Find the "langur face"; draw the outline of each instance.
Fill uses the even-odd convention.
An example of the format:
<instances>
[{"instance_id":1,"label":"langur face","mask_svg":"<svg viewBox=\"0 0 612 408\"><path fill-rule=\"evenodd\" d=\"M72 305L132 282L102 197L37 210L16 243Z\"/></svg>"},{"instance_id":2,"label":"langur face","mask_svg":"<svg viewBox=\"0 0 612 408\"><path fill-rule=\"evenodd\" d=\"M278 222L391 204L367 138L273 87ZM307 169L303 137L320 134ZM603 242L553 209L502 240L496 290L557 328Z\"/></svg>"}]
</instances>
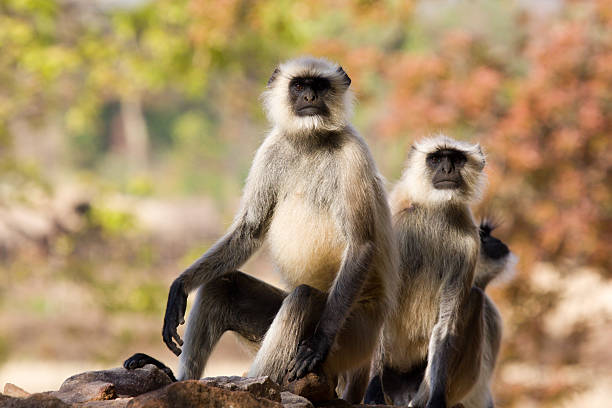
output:
<instances>
[{"instance_id":1,"label":"langur face","mask_svg":"<svg viewBox=\"0 0 612 408\"><path fill-rule=\"evenodd\" d=\"M432 174L432 183L435 189L445 190L446 189L457 189L462 187L464 183L461 173L461 169L465 166L467 159L464 153L453 149L440 149L433 153L428 154L426 158L426 163Z\"/></svg>"},{"instance_id":2,"label":"langur face","mask_svg":"<svg viewBox=\"0 0 612 408\"><path fill-rule=\"evenodd\" d=\"M289 86L289 97L294 114L298 116L329 116L329 109L326 103L326 97L331 87L330 80L320 77L298 77L291 79Z\"/></svg>"}]
</instances>

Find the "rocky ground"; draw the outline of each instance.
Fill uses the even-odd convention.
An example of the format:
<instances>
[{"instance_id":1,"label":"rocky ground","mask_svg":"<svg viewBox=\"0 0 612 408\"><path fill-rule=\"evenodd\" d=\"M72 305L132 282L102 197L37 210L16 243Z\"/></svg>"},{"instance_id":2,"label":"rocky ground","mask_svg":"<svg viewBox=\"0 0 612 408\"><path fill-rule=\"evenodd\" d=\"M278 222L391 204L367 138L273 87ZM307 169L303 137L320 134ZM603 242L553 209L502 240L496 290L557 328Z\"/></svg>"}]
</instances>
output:
<instances>
[{"instance_id":1,"label":"rocky ground","mask_svg":"<svg viewBox=\"0 0 612 408\"><path fill-rule=\"evenodd\" d=\"M172 382L166 373L151 365L142 368L129 371L123 368L87 372L75 375L65 380L59 390L32 394L11 383L6 384L0 396L0 407L13 408L43 407L48 408L82 407L95 408L168 408L193 407L276 408L352 407L349 403L336 397L335 393L324 379L312 373L293 383L278 385L266 377L253 378L237 377L210 377L199 380Z\"/></svg>"}]
</instances>

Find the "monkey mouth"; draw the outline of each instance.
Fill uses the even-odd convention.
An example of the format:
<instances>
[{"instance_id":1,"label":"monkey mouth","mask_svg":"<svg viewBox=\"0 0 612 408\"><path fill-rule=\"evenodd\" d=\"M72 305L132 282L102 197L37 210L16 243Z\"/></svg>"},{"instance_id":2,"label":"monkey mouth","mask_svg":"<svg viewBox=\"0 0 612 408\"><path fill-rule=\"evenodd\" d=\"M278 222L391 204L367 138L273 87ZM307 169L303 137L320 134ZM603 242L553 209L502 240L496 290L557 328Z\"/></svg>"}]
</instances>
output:
<instances>
[{"instance_id":1,"label":"monkey mouth","mask_svg":"<svg viewBox=\"0 0 612 408\"><path fill-rule=\"evenodd\" d=\"M326 113L325 110L320 107L314 106L304 106L306 107L299 108L297 111L297 115L300 116L312 116L323 115Z\"/></svg>"},{"instance_id":2,"label":"monkey mouth","mask_svg":"<svg viewBox=\"0 0 612 408\"><path fill-rule=\"evenodd\" d=\"M439 180L434 183L434 187L437 189L456 189L460 187L460 183L454 180Z\"/></svg>"}]
</instances>

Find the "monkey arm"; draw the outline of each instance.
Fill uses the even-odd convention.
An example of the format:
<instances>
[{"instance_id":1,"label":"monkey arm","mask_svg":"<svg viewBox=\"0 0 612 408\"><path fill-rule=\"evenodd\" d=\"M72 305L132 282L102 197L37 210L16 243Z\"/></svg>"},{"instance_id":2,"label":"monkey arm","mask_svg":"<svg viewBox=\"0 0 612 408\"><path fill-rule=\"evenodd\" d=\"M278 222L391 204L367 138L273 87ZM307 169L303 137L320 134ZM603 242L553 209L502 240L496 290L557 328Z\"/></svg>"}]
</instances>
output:
<instances>
[{"instance_id":1,"label":"monkey arm","mask_svg":"<svg viewBox=\"0 0 612 408\"><path fill-rule=\"evenodd\" d=\"M178 346L182 346L183 342L178 333L177 329L180 324L184 324L184 317L188 294L192 290L218 276L236 269L246 261L256 249L260 247L262 240L258 232L245 222L241 222L221 239L177 278L173 282L170 288L164 319L162 334L163 340L169 349L178 356L182 352Z\"/></svg>"},{"instance_id":2,"label":"monkey arm","mask_svg":"<svg viewBox=\"0 0 612 408\"><path fill-rule=\"evenodd\" d=\"M328 295L324 309L318 324L312 336L302 341L299 346L296 356L289 366L289 381L301 377L310 372L319 364L325 360L338 333L344 324L352 306L357 298L361 290L371 263L374 248L373 241L367 241L358 245L347 248L341 268Z\"/></svg>"},{"instance_id":3,"label":"monkey arm","mask_svg":"<svg viewBox=\"0 0 612 408\"><path fill-rule=\"evenodd\" d=\"M184 321L188 293L214 278L236 269L242 265L261 245L266 234L276 201L276 180L269 174L276 174L265 163L274 163L271 159L265 157L268 149L265 142L257 153L247 180L242 200L241 209L228 233L218 241L175 280L170 287L162 332L162 337L168 348L178 356L182 352L178 346L182 346L183 342L178 333L177 329Z\"/></svg>"},{"instance_id":4,"label":"monkey arm","mask_svg":"<svg viewBox=\"0 0 612 408\"><path fill-rule=\"evenodd\" d=\"M446 407L446 395L451 358L455 350L462 317L461 313L465 308L469 299L471 284L476 263L475 256L470 256L469 259L459 260L460 267L451 273L441 288L439 317L431 336L429 344L429 360L426 374L430 388L428 397L419 392L414 400L427 399L426 408L439 408Z\"/></svg>"}]
</instances>

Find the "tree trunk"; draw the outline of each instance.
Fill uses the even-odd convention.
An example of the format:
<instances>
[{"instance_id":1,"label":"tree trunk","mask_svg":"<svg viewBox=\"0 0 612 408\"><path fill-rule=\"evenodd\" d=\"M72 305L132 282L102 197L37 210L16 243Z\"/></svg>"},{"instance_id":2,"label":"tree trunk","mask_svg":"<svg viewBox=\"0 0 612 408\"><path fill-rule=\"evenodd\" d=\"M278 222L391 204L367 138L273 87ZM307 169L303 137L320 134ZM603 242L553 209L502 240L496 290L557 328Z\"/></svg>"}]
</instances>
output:
<instances>
[{"instance_id":1,"label":"tree trunk","mask_svg":"<svg viewBox=\"0 0 612 408\"><path fill-rule=\"evenodd\" d=\"M121 104L121 114L123 129L125 140L125 152L131 167L135 169L140 169L146 166L148 161L149 143L149 138L145 119L142 110L141 100L139 96L122 97Z\"/></svg>"}]
</instances>

